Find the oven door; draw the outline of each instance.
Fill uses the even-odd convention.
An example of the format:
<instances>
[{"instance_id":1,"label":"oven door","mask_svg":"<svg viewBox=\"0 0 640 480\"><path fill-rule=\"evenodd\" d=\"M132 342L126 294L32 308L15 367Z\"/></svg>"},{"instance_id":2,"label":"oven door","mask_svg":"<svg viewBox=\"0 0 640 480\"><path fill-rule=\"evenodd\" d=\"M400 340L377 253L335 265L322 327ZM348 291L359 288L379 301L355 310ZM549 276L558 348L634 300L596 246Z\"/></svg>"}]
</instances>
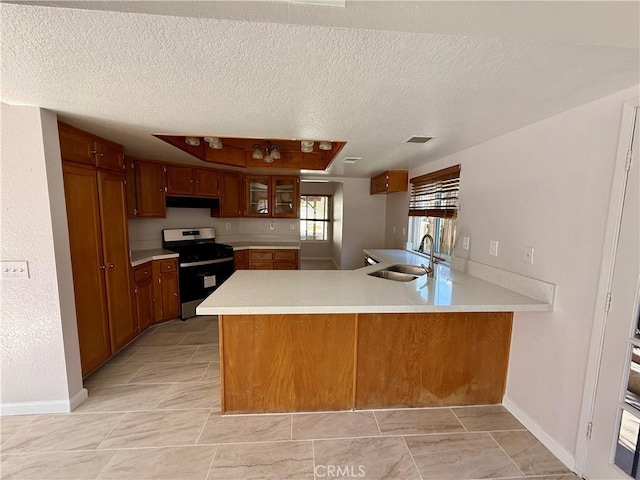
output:
<instances>
[{"instance_id":1,"label":"oven door","mask_svg":"<svg viewBox=\"0 0 640 480\"><path fill-rule=\"evenodd\" d=\"M181 319L189 318L195 315L195 308L200 303L234 273L234 269L233 258L220 259L187 263L180 263L179 276L179 282L181 301Z\"/></svg>"}]
</instances>

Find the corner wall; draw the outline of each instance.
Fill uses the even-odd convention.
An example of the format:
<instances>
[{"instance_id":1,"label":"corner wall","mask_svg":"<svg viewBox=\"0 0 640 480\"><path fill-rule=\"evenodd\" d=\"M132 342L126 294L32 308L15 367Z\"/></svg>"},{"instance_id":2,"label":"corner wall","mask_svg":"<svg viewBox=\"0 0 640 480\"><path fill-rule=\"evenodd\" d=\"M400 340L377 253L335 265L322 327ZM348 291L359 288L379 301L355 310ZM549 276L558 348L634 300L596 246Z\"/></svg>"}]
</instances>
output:
<instances>
[{"instance_id":1,"label":"corner wall","mask_svg":"<svg viewBox=\"0 0 640 480\"><path fill-rule=\"evenodd\" d=\"M509 370L505 404L528 421L527 427L536 432L553 452L571 467L576 446L605 230L623 103L638 95L638 86L598 100L507 134L411 171L411 177L461 163L460 209L457 224L456 256L557 284L555 311L548 313L517 313L514 318ZM530 265L522 261L524 247L534 247L534 263ZM498 257L488 254L490 240L499 240ZM462 236L470 236L471 244L469 252L461 250ZM387 219L387 226L400 221L397 216Z\"/></svg>"},{"instance_id":2,"label":"corner wall","mask_svg":"<svg viewBox=\"0 0 640 480\"><path fill-rule=\"evenodd\" d=\"M55 115L35 107L10 106L3 103L1 107L1 124L0 203L1 207L0 256L1 261L23 260L29 262L29 279L0 279L1 300L0 339L1 380L0 403L1 414L54 413L69 411L86 397L86 391L82 387L70 258L61 165Z\"/></svg>"}]
</instances>

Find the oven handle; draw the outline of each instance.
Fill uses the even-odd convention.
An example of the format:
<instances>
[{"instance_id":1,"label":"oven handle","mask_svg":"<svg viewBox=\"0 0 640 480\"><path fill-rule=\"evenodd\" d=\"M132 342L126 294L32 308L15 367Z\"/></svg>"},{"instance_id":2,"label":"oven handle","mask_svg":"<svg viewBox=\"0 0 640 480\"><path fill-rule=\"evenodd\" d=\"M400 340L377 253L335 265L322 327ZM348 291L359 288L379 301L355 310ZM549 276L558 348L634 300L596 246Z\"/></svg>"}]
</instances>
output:
<instances>
[{"instance_id":1,"label":"oven handle","mask_svg":"<svg viewBox=\"0 0 640 480\"><path fill-rule=\"evenodd\" d=\"M213 260L194 262L186 263L180 263L179 266L182 267L190 267L207 265L227 262L231 261L232 262L234 260L233 257L228 257L226 258L225 258Z\"/></svg>"}]
</instances>

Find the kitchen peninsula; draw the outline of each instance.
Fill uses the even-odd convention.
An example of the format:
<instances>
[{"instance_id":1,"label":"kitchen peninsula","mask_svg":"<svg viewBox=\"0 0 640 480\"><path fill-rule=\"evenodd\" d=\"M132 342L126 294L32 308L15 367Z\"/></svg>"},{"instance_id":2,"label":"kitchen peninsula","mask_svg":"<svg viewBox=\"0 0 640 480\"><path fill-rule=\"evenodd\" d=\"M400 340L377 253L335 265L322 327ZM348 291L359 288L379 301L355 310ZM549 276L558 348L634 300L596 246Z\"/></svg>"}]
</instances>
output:
<instances>
[{"instance_id":1,"label":"kitchen peninsula","mask_svg":"<svg viewBox=\"0 0 640 480\"><path fill-rule=\"evenodd\" d=\"M307 411L486 404L500 403L505 390L513 311L552 311L552 303L535 299L439 264L434 279L424 275L411 282L396 282L367 275L396 263L419 263L425 259L400 250L371 250L382 263L351 271L238 271L197 308L199 315L219 315L222 413Z\"/></svg>"}]
</instances>

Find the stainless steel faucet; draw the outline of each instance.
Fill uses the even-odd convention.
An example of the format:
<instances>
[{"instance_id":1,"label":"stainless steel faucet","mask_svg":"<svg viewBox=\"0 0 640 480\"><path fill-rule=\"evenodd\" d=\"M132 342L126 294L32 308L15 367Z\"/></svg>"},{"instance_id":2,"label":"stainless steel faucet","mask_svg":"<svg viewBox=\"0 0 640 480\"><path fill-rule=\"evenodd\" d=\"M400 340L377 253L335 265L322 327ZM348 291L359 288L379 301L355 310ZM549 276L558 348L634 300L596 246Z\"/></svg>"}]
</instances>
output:
<instances>
[{"instance_id":1,"label":"stainless steel faucet","mask_svg":"<svg viewBox=\"0 0 640 480\"><path fill-rule=\"evenodd\" d=\"M426 233L422 238L418 250L420 252L425 253L425 244L427 239L429 239L431 243L430 247L429 264L426 269L428 277L434 277L434 240L432 236Z\"/></svg>"}]
</instances>

